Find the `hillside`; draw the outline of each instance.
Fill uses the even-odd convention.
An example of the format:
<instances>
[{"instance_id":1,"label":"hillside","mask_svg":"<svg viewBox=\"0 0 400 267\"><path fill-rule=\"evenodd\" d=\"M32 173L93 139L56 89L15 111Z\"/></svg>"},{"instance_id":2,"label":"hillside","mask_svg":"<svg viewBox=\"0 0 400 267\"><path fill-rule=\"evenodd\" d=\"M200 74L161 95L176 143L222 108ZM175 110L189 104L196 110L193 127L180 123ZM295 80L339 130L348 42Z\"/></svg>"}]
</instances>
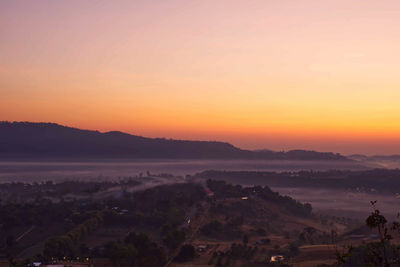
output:
<instances>
[{"instance_id":1,"label":"hillside","mask_svg":"<svg viewBox=\"0 0 400 267\"><path fill-rule=\"evenodd\" d=\"M195 180L166 185L162 185L140 190L142 183L158 177L148 177L144 180L138 177L118 182L89 182L69 181L58 184L50 182L31 184L16 183L0 184L0 197L6 200L0 207L0 255L9 255L21 262L58 260L59 264L66 260L76 259L99 266L115 267L150 266L174 266L179 262L192 262L197 266L214 266L219 261L232 261L227 266L260 266L254 263L268 263L271 255L283 255L288 259L295 257L299 246L313 243L324 244L331 242L329 231L336 228L336 222L329 218L322 218L312 213L311 205L302 203L273 191L267 186L244 187L213 180L199 183ZM184 247L192 249L192 253L181 253ZM135 257L130 257L131 253L123 253L128 249L134 253ZM99 260L107 264L97 265ZM112 192L123 194L108 194Z\"/></svg>"},{"instance_id":2,"label":"hillside","mask_svg":"<svg viewBox=\"0 0 400 267\"><path fill-rule=\"evenodd\" d=\"M132 135L116 131L102 133L98 131L84 130L63 126L53 123L9 122L0 122L0 157L5 158L70 158L126 158L149 159L237 159L302 160L350 160L339 154L299 150L294 150L286 152L277 152L268 150L256 151L243 150L225 142L205 141L195 141L175 140L160 138L149 138Z\"/></svg>"}]
</instances>

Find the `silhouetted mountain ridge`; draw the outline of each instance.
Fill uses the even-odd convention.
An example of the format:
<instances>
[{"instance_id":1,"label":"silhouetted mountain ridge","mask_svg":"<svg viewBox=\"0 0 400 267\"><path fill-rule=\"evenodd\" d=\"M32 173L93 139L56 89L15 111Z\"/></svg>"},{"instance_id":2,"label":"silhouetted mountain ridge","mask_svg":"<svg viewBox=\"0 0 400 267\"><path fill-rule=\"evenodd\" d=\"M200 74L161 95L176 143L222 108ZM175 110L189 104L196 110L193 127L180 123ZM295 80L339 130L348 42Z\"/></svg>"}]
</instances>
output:
<instances>
[{"instance_id":1,"label":"silhouetted mountain ridge","mask_svg":"<svg viewBox=\"0 0 400 267\"><path fill-rule=\"evenodd\" d=\"M65 157L82 158L86 157L101 158L127 158L160 159L269 159L292 160L349 160L342 155L331 153L323 153L314 151L294 150L286 152L277 152L269 150L255 151L243 150L225 142L209 141L196 141L176 140L161 138L148 138L129 134L117 131L113 131L102 133L98 131L84 130L64 126L54 123L8 122L0 122L0 157L7 158L34 157L41 158L52 157L50 158Z\"/></svg>"}]
</instances>

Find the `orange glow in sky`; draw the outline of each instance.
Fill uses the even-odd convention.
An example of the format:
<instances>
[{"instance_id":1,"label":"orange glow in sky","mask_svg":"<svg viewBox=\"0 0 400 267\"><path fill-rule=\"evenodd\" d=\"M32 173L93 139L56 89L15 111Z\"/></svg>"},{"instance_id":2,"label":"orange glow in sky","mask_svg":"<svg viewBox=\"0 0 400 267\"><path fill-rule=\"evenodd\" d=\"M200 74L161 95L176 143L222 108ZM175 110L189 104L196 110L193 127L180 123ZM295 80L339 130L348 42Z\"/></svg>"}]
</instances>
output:
<instances>
[{"instance_id":1,"label":"orange glow in sky","mask_svg":"<svg viewBox=\"0 0 400 267\"><path fill-rule=\"evenodd\" d=\"M295 0L212 0L190 1L184 0L104 1L3 0L0 4L0 120L53 122L86 129L119 130L142 136L226 141L243 148L266 148L280 150L297 149L310 149L346 153L391 154L400 153L400 0Z\"/></svg>"}]
</instances>

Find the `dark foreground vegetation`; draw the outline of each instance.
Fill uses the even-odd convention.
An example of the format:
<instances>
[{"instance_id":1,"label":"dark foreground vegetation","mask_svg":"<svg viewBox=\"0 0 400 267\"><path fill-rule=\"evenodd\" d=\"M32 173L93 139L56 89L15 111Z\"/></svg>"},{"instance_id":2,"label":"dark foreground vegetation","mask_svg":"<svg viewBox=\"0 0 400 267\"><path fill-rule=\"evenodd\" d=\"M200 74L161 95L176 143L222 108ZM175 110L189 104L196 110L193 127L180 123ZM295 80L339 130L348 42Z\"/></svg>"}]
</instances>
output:
<instances>
[{"instance_id":1,"label":"dark foreground vegetation","mask_svg":"<svg viewBox=\"0 0 400 267\"><path fill-rule=\"evenodd\" d=\"M54 259L68 259L100 257L108 258L121 266L162 266L166 260L166 254L165 249L173 249L184 240L184 233L181 239L175 238L181 234L179 226L183 223L186 211L204 197L204 189L198 184L177 184L175 185L158 187L135 193L126 193L122 196L99 199L91 199L53 202L48 199L38 197L32 202L27 202L19 204L7 202L1 203L0 210L0 236L5 238L0 239L3 257L11 258L12 263L28 246L36 244L19 242L17 234L23 229L34 228L40 229L36 240L33 235L31 242L44 242L42 250L24 263L34 260L48 262ZM95 248L88 248L83 241L101 226L110 227L116 226L145 227L153 232L158 232L163 239L162 247L158 245L145 234L136 234L132 231L121 241L114 241ZM34 189L42 186L47 188L49 183L35 185ZM85 187L86 183L78 183L76 190L80 191L80 186ZM53 234L47 230L54 228ZM5 188L13 185L0 185ZM25 190L30 186L24 186Z\"/></svg>"},{"instance_id":2,"label":"dark foreground vegetation","mask_svg":"<svg viewBox=\"0 0 400 267\"><path fill-rule=\"evenodd\" d=\"M32 266L33 262L40 262L44 266L51 263L72 266L100 266L121 267L138 266L142 267L177 266L192 263L198 266L289 266L301 262L309 266L399 266L400 260L399 238L395 237L400 228L398 222L388 222L375 206L364 227L351 220L312 213L312 206L274 192L267 186L244 186L230 184L223 180L197 179L188 176L185 183L161 185L145 189L143 182L151 177L138 177L112 182L89 182L69 181L61 183L46 182L31 184L16 183L0 184L0 264L7 266ZM350 172L329 172L325 173L301 172L296 177L300 179L307 174L316 179L330 179L330 175ZM216 173L207 171L202 177ZM234 173L242 177L245 172ZM319 264L315 263L315 258L320 258ZM249 179L257 174L249 173Z\"/></svg>"},{"instance_id":3,"label":"dark foreground vegetation","mask_svg":"<svg viewBox=\"0 0 400 267\"><path fill-rule=\"evenodd\" d=\"M376 207L376 201L371 201L371 203L373 210L371 214L367 217L365 223L369 228L375 230L377 233L375 242L366 242L358 246L353 246L351 245L344 249L337 251L337 262L334 266L341 266L345 267L358 266L380 266L389 267L400 266L400 247L399 243L400 233L400 222L396 220L389 222Z\"/></svg>"},{"instance_id":4,"label":"dark foreground vegetation","mask_svg":"<svg viewBox=\"0 0 400 267\"><path fill-rule=\"evenodd\" d=\"M103 259L108 261L109 266L163 266L170 261L183 262L193 259L196 255L196 250L191 242L197 235L225 240L248 240L249 234L243 230L243 225L261 216L257 203L264 201L280 207L288 214L301 217L311 216L311 205L301 203L272 191L266 186L246 187L230 185L223 181L208 180L205 184L194 182L158 186L141 191L134 190L141 182L129 179L116 182L65 182L57 184L49 182L31 184L15 183L1 184L0 221L0 257L9 262L10 266L27 266L33 262L47 263L69 261L78 261L82 263L95 264L96 260ZM114 231L111 238L100 239L108 231ZM258 228L258 233L265 237L267 230ZM268 215L272 226L274 213L269 211ZM233 252L241 248L233 246Z\"/></svg>"}]
</instances>

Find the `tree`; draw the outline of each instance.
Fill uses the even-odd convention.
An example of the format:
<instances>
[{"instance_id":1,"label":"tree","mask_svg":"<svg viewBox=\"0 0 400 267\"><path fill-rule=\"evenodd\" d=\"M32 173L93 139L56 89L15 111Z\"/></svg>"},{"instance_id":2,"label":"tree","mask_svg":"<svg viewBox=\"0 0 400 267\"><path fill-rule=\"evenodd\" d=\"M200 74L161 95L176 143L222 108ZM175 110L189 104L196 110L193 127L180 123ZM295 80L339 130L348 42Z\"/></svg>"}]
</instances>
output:
<instances>
[{"instance_id":1,"label":"tree","mask_svg":"<svg viewBox=\"0 0 400 267\"><path fill-rule=\"evenodd\" d=\"M299 249L298 245L294 242L292 242L288 245L288 249L291 255L294 256L298 254L299 253Z\"/></svg>"},{"instance_id":2,"label":"tree","mask_svg":"<svg viewBox=\"0 0 400 267\"><path fill-rule=\"evenodd\" d=\"M178 256L174 259L179 262L184 262L193 260L196 254L195 249L192 245L187 244L182 246L178 255Z\"/></svg>"},{"instance_id":3,"label":"tree","mask_svg":"<svg viewBox=\"0 0 400 267\"><path fill-rule=\"evenodd\" d=\"M266 233L265 229L261 228L258 228L256 231L256 233L260 236L265 236L266 234Z\"/></svg>"},{"instance_id":4,"label":"tree","mask_svg":"<svg viewBox=\"0 0 400 267\"><path fill-rule=\"evenodd\" d=\"M170 249L176 249L179 245L185 241L186 236L184 231L182 230L175 229L168 232L163 239L164 244Z\"/></svg>"},{"instance_id":5,"label":"tree","mask_svg":"<svg viewBox=\"0 0 400 267\"><path fill-rule=\"evenodd\" d=\"M384 264L384 266L390 266L388 257L387 246L390 241L392 237L388 232L389 230L387 226L386 227L387 222L386 218L382 215L381 215L379 210L375 207L376 201L370 201L373 208L373 212L371 214L366 220L366 225L372 229L377 229L379 234L380 241L377 245L372 247L371 252L374 256L373 259L379 264Z\"/></svg>"},{"instance_id":6,"label":"tree","mask_svg":"<svg viewBox=\"0 0 400 267\"><path fill-rule=\"evenodd\" d=\"M6 238L6 243L7 247L11 248L12 247L13 247L16 241L15 240L14 236L10 235L9 234Z\"/></svg>"},{"instance_id":7,"label":"tree","mask_svg":"<svg viewBox=\"0 0 400 267\"><path fill-rule=\"evenodd\" d=\"M124 240L124 242L111 242L106 245L106 251L105 255L109 258L116 264L118 264L122 267L161 267L165 265L166 259L166 255L164 249L160 247L149 238L146 234L142 233L137 234L132 232Z\"/></svg>"},{"instance_id":8,"label":"tree","mask_svg":"<svg viewBox=\"0 0 400 267\"><path fill-rule=\"evenodd\" d=\"M218 221L215 220L203 226L200 230L202 233L203 234L207 236L215 236L219 235L222 231L223 229L223 225Z\"/></svg>"},{"instance_id":9,"label":"tree","mask_svg":"<svg viewBox=\"0 0 400 267\"><path fill-rule=\"evenodd\" d=\"M392 234L396 233L400 234L400 222L396 221L389 224L387 220L376 207L376 201L371 201L371 205L373 209L372 213L366 218L366 224L369 228L377 230L379 239L378 242L372 242L356 247L350 247L342 252L336 252L337 256L337 265L340 266L382 266L386 267L393 266L400 266L400 247L397 245L390 242L393 239Z\"/></svg>"},{"instance_id":10,"label":"tree","mask_svg":"<svg viewBox=\"0 0 400 267\"><path fill-rule=\"evenodd\" d=\"M317 230L313 227L305 227L302 232L301 234L300 232L299 238L301 241L308 242L311 244L313 244L313 236L316 231Z\"/></svg>"},{"instance_id":11,"label":"tree","mask_svg":"<svg viewBox=\"0 0 400 267\"><path fill-rule=\"evenodd\" d=\"M246 246L248 244L249 240L248 234L247 236L246 233L243 237L243 242Z\"/></svg>"}]
</instances>

